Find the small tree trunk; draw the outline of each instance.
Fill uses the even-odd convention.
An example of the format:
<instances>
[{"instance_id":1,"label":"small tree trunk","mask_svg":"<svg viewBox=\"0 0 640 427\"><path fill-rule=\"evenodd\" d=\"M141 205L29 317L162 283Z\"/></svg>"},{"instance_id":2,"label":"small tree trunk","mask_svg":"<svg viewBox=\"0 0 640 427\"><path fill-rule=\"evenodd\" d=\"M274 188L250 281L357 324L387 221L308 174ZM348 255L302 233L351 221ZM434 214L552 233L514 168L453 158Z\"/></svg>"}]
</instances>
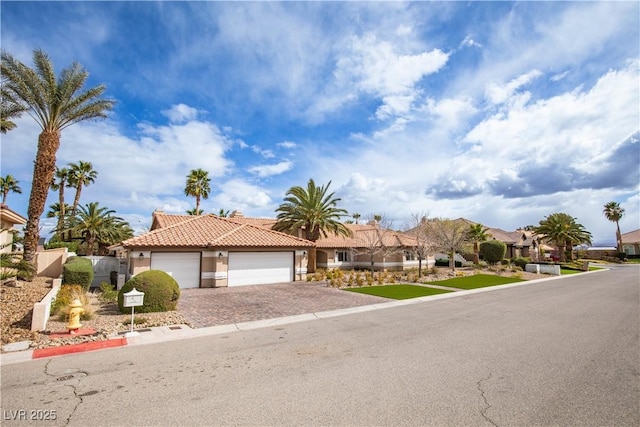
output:
<instances>
[{"instance_id":1,"label":"small tree trunk","mask_svg":"<svg viewBox=\"0 0 640 427\"><path fill-rule=\"evenodd\" d=\"M315 246L311 248L310 248L308 252L308 256L307 273L315 273L316 271L316 248Z\"/></svg>"},{"instance_id":2,"label":"small tree trunk","mask_svg":"<svg viewBox=\"0 0 640 427\"><path fill-rule=\"evenodd\" d=\"M454 271L455 271L455 259L454 254L455 256L455 251L451 251L449 255L449 265L451 270Z\"/></svg>"},{"instance_id":3,"label":"small tree trunk","mask_svg":"<svg viewBox=\"0 0 640 427\"><path fill-rule=\"evenodd\" d=\"M419 280L421 277L422 261L422 257L418 257L419 259L418 277Z\"/></svg>"}]
</instances>

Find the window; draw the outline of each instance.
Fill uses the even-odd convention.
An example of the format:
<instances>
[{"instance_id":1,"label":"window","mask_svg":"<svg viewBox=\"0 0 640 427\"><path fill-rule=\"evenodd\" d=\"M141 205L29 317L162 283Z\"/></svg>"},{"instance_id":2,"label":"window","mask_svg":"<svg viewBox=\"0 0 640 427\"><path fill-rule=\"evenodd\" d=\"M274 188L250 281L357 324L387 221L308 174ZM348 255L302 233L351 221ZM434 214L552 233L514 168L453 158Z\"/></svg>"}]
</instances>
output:
<instances>
[{"instance_id":1,"label":"window","mask_svg":"<svg viewBox=\"0 0 640 427\"><path fill-rule=\"evenodd\" d=\"M337 261L342 262L350 262L351 260L350 252L348 251L337 251Z\"/></svg>"},{"instance_id":2,"label":"window","mask_svg":"<svg viewBox=\"0 0 640 427\"><path fill-rule=\"evenodd\" d=\"M417 260L417 256L416 256L415 252L411 251L405 251L405 259L408 261L413 261Z\"/></svg>"},{"instance_id":3,"label":"window","mask_svg":"<svg viewBox=\"0 0 640 427\"><path fill-rule=\"evenodd\" d=\"M624 245L623 247L623 251L628 255L635 255L635 249L633 245Z\"/></svg>"}]
</instances>

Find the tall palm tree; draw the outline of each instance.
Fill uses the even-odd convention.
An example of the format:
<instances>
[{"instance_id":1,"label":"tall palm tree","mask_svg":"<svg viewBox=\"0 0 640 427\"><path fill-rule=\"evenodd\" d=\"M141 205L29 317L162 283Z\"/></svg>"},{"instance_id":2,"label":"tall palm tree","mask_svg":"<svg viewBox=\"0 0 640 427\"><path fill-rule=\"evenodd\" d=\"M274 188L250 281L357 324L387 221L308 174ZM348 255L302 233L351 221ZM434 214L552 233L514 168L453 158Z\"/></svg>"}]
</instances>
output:
<instances>
[{"instance_id":1,"label":"tall palm tree","mask_svg":"<svg viewBox=\"0 0 640 427\"><path fill-rule=\"evenodd\" d=\"M361 217L361 214L357 213L354 213L353 212L352 217L355 221L355 225L356 224L360 223L358 222Z\"/></svg>"},{"instance_id":2,"label":"tall palm tree","mask_svg":"<svg viewBox=\"0 0 640 427\"><path fill-rule=\"evenodd\" d=\"M50 188L59 193L57 208L58 210L55 216L58 220L56 231L56 236L61 236L60 231L63 227L64 221L67 211L72 209L66 204L64 194L65 188L68 184L70 173L69 169L56 167ZM48 212L46 217L52 217ZM54 204L49 207L53 208Z\"/></svg>"},{"instance_id":3,"label":"tall palm tree","mask_svg":"<svg viewBox=\"0 0 640 427\"><path fill-rule=\"evenodd\" d=\"M306 189L299 186L292 187L287 192L283 202L277 209L277 222L272 229L293 234L302 229L306 239L315 242L322 236L327 237L328 233L332 233L336 235L351 236L351 230L340 222L341 217L349 214L345 209L337 208L337 203L342 199L334 197L334 193L328 193L331 181L325 186L316 186L314 180L310 178ZM316 269L316 251L315 246L309 251L307 273L313 273Z\"/></svg>"},{"instance_id":4,"label":"tall palm tree","mask_svg":"<svg viewBox=\"0 0 640 427\"><path fill-rule=\"evenodd\" d=\"M2 191L2 204L5 204L9 192L21 194L22 193L21 189L18 184L20 182L11 175L7 175L6 177L0 177L0 187Z\"/></svg>"},{"instance_id":5,"label":"tall palm tree","mask_svg":"<svg viewBox=\"0 0 640 427\"><path fill-rule=\"evenodd\" d=\"M566 262L566 256L567 246L571 246L584 243L591 244L591 233L586 230L583 225L576 222L576 219L565 213L554 213L539 222L539 226L534 227L534 233L542 237L541 239L555 245L559 251L560 262Z\"/></svg>"},{"instance_id":6,"label":"tall palm tree","mask_svg":"<svg viewBox=\"0 0 640 427\"><path fill-rule=\"evenodd\" d=\"M186 211L187 215L196 216L201 215L205 212L204 211L200 210L197 210L197 208L194 208Z\"/></svg>"},{"instance_id":7,"label":"tall palm tree","mask_svg":"<svg viewBox=\"0 0 640 427\"><path fill-rule=\"evenodd\" d=\"M606 204L605 203L603 212L606 218L611 222L615 222L616 226L616 233L617 249L618 253L623 252L622 240L619 222L622 218L624 216L625 210L621 207L619 203L613 201Z\"/></svg>"},{"instance_id":8,"label":"tall palm tree","mask_svg":"<svg viewBox=\"0 0 640 427\"><path fill-rule=\"evenodd\" d=\"M49 209L46 213L46 218L58 218L57 225L54 231L56 237L61 238L62 236L61 232L64 228L65 220L65 212L71 211L71 207L68 205L63 203L62 205L58 202L53 204L49 205Z\"/></svg>"},{"instance_id":9,"label":"tall palm tree","mask_svg":"<svg viewBox=\"0 0 640 427\"><path fill-rule=\"evenodd\" d=\"M106 113L113 108L114 101L101 98L106 88L102 84L82 92L89 73L76 62L66 68L56 77L51 60L44 51L38 49L33 52L34 69L30 68L5 51L1 55L1 71L3 87L12 99L22 107L38 124L42 130L38 138L38 146L34 166L33 177L28 209L28 217L24 240L24 259L35 265L35 254L39 237L39 222L45 207L46 200L56 164L56 155L60 145L61 131L73 124L87 120L106 117Z\"/></svg>"},{"instance_id":10,"label":"tall palm tree","mask_svg":"<svg viewBox=\"0 0 640 427\"><path fill-rule=\"evenodd\" d=\"M3 87L1 91L0 108L0 133L4 134L16 127L16 125L13 121L13 119L17 118L27 109L15 101L14 101L9 93Z\"/></svg>"},{"instance_id":11,"label":"tall palm tree","mask_svg":"<svg viewBox=\"0 0 640 427\"><path fill-rule=\"evenodd\" d=\"M486 241L491 235L487 233L489 229L485 227L481 224L470 224L469 232L469 239L473 242L474 260L474 264L477 265L479 264L479 243Z\"/></svg>"},{"instance_id":12,"label":"tall palm tree","mask_svg":"<svg viewBox=\"0 0 640 427\"><path fill-rule=\"evenodd\" d=\"M73 224L66 230L71 232L75 235L81 236L85 245L85 255L93 255L96 243L101 239L106 239L113 231L114 224L125 221L123 219L112 215L116 212L105 207L99 207L98 202L92 202L80 207L77 214L74 219Z\"/></svg>"},{"instance_id":13,"label":"tall palm tree","mask_svg":"<svg viewBox=\"0 0 640 427\"><path fill-rule=\"evenodd\" d=\"M220 208L219 211L218 216L221 217L229 217L230 210L225 210L222 208Z\"/></svg>"},{"instance_id":14,"label":"tall palm tree","mask_svg":"<svg viewBox=\"0 0 640 427\"><path fill-rule=\"evenodd\" d=\"M210 185L211 180L208 176L208 172L200 168L192 170L187 177L184 193L187 196L192 196L196 198L196 206L193 215L201 215L200 206L200 198L207 199L211 190Z\"/></svg>"},{"instance_id":15,"label":"tall palm tree","mask_svg":"<svg viewBox=\"0 0 640 427\"><path fill-rule=\"evenodd\" d=\"M72 207L71 214L72 216L76 215L78 206L80 199L82 188L86 187L95 182L98 172L94 170L91 162L82 161L78 161L78 163L70 163L69 168L68 179L70 187L75 187L76 191Z\"/></svg>"}]
</instances>

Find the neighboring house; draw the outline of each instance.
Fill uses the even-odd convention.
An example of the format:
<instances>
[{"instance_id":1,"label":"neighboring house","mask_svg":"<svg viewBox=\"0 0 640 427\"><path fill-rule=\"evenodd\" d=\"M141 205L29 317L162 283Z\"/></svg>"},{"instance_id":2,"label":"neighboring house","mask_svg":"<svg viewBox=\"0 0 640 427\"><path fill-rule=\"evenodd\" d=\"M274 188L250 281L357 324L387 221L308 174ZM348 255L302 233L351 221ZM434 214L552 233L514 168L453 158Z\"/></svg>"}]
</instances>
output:
<instances>
[{"instance_id":1,"label":"neighboring house","mask_svg":"<svg viewBox=\"0 0 640 427\"><path fill-rule=\"evenodd\" d=\"M627 255L627 256L640 255L640 229L638 229L621 235L623 250Z\"/></svg>"},{"instance_id":2,"label":"neighboring house","mask_svg":"<svg viewBox=\"0 0 640 427\"><path fill-rule=\"evenodd\" d=\"M537 260L539 253L539 247L540 243L532 231L527 231L522 229L518 229L512 232L508 232L497 228L489 228L487 234L491 234L491 239L501 241L506 244L507 248L505 258L508 259L523 257L531 258L533 260Z\"/></svg>"},{"instance_id":3,"label":"neighboring house","mask_svg":"<svg viewBox=\"0 0 640 427\"><path fill-rule=\"evenodd\" d=\"M156 210L153 214L151 231L124 241L109 248L124 254L128 260L128 274L133 275L152 269L162 270L171 274L181 288L218 287L276 283L306 279L307 251L314 246L312 242L262 227L210 214L200 216L168 215Z\"/></svg>"},{"instance_id":4,"label":"neighboring house","mask_svg":"<svg viewBox=\"0 0 640 427\"><path fill-rule=\"evenodd\" d=\"M376 224L345 224L353 233L353 237L336 236L331 234L326 237L321 237L316 243L316 267L321 268L368 269L372 268L372 256L373 258L373 269L378 271L395 270L404 270L418 267L419 262L415 254L416 240L409 235L391 230L382 229ZM435 260L423 260L422 266L426 268L433 265Z\"/></svg>"},{"instance_id":5,"label":"neighboring house","mask_svg":"<svg viewBox=\"0 0 640 427\"><path fill-rule=\"evenodd\" d=\"M17 231L14 227L17 225L26 225L27 219L12 210L5 204L0 204L0 253L11 253L14 235Z\"/></svg>"}]
</instances>

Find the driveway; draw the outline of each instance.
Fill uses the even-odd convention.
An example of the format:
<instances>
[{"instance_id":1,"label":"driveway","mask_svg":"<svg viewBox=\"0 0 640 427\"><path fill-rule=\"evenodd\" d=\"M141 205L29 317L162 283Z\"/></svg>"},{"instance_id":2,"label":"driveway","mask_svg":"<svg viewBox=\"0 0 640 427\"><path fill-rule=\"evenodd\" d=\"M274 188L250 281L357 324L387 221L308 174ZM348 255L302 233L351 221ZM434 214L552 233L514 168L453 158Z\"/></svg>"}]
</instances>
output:
<instances>
[{"instance_id":1,"label":"driveway","mask_svg":"<svg viewBox=\"0 0 640 427\"><path fill-rule=\"evenodd\" d=\"M182 289L178 305L178 311L197 328L259 320L360 306L389 301L385 298L344 291L329 287L325 283L305 282L217 288Z\"/></svg>"}]
</instances>

